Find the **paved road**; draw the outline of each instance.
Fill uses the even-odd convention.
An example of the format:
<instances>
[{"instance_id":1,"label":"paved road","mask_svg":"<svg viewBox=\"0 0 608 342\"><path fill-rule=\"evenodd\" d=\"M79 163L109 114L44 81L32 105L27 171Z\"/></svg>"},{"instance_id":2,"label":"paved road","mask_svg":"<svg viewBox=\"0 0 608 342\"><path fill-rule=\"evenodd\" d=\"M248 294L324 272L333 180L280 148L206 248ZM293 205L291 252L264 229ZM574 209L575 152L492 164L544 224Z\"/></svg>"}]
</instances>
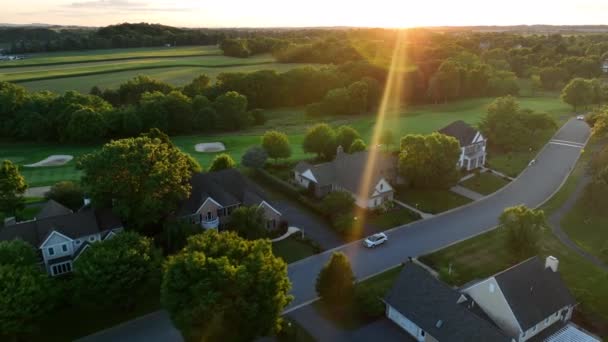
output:
<instances>
[{"instance_id":1,"label":"paved road","mask_svg":"<svg viewBox=\"0 0 608 342\"><path fill-rule=\"evenodd\" d=\"M538 206L550 197L563 183L574 166L589 135L589 127L582 121L570 120L563 126L537 156L535 164L523 171L519 177L504 188L493 195L465 206L425 220L415 222L405 226L396 228L388 232L389 241L385 246L371 250L363 247L359 241L334 249L345 253L350 258L354 273L358 279L363 279L401 263L409 256L413 257L425 254L492 229L497 225L499 216L504 209L511 206L522 204L532 207ZM332 250L289 265L288 271L293 287L294 300L287 309L287 313L316 299L314 285L317 274L330 257Z\"/></svg>"},{"instance_id":2,"label":"paved road","mask_svg":"<svg viewBox=\"0 0 608 342\"><path fill-rule=\"evenodd\" d=\"M364 279L399 264L410 256L417 256L425 254L492 229L498 224L498 217L505 207L522 204L532 207L538 206L553 195L561 186L575 164L589 135L589 128L583 121L571 120L563 126L550 143L545 146L536 159L536 164L526 169L519 177L497 193L463 207L420 221L388 231L389 242L381 248L370 250L363 248L359 241L336 248L349 256L357 279ZM176 341L170 336L175 330L160 310L151 320L146 316L88 337L85 341ZM285 312L290 312L316 299L314 285L317 274L330 257L331 250L289 265L288 272L293 286L292 293L295 298Z\"/></svg>"}]
</instances>

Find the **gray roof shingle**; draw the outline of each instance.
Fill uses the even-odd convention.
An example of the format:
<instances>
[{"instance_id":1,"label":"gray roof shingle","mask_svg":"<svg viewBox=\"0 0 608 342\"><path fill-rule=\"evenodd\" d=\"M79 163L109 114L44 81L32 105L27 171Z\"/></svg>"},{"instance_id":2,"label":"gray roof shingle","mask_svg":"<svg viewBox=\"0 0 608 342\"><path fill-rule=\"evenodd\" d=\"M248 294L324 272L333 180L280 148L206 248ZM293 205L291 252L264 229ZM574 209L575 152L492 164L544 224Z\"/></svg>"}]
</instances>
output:
<instances>
[{"instance_id":1,"label":"gray roof shingle","mask_svg":"<svg viewBox=\"0 0 608 342\"><path fill-rule=\"evenodd\" d=\"M36 216L37 219L41 219L51 217L64 215L71 214L72 210L55 201L50 199L43 205L40 211Z\"/></svg>"},{"instance_id":2,"label":"gray roof shingle","mask_svg":"<svg viewBox=\"0 0 608 342\"><path fill-rule=\"evenodd\" d=\"M189 215L197 211L207 198L211 198L224 207L241 204L250 205L260 204L266 197L261 189L246 178L237 169L228 169L219 171L206 173L199 173L194 175L191 180L192 189L189 198L183 202L179 210L179 216Z\"/></svg>"},{"instance_id":3,"label":"gray roof shingle","mask_svg":"<svg viewBox=\"0 0 608 342\"><path fill-rule=\"evenodd\" d=\"M533 257L504 271L499 273L494 276L499 286L521 327L524 331L530 328L566 306L573 305L577 302L561 278L559 272L553 272L550 268L546 268L543 262L537 257Z\"/></svg>"},{"instance_id":4,"label":"gray roof shingle","mask_svg":"<svg viewBox=\"0 0 608 342\"><path fill-rule=\"evenodd\" d=\"M409 262L405 265L389 294L385 297L385 302L391 306L417 325L427 333L439 341L460 341L464 342L483 341L508 341L512 340L491 323L478 316L463 305L457 303L462 294L435 278L426 270L417 264Z\"/></svg>"},{"instance_id":5,"label":"gray roof shingle","mask_svg":"<svg viewBox=\"0 0 608 342\"><path fill-rule=\"evenodd\" d=\"M451 123L438 131L439 133L456 138L459 142L461 147L467 146L472 144L474 139L478 132L479 131L461 120L458 120Z\"/></svg>"},{"instance_id":6,"label":"gray roof shingle","mask_svg":"<svg viewBox=\"0 0 608 342\"><path fill-rule=\"evenodd\" d=\"M301 162L296 165L295 170L301 174L310 168L319 186L324 186L332 184L336 184L344 188L353 193L357 193L361 187L367 164L371 165L372 185L376 185L382 178L389 179L394 179L397 175L397 158L396 156L378 151L376 155L375 160L371 161L371 154L368 150L351 154L340 153L333 161L314 165L305 162ZM371 194L374 190L373 187L369 189Z\"/></svg>"}]
</instances>

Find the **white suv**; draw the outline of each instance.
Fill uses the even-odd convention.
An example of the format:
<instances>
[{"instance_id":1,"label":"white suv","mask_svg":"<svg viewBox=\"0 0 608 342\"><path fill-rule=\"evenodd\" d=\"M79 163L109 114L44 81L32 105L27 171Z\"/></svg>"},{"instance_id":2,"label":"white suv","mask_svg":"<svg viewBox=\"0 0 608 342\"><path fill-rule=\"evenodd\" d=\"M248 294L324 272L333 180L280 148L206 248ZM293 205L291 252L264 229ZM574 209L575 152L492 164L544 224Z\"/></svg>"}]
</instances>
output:
<instances>
[{"instance_id":1,"label":"white suv","mask_svg":"<svg viewBox=\"0 0 608 342\"><path fill-rule=\"evenodd\" d=\"M387 236L383 233L378 233L366 238L363 242L364 246L368 248L373 248L384 243L388 240Z\"/></svg>"}]
</instances>

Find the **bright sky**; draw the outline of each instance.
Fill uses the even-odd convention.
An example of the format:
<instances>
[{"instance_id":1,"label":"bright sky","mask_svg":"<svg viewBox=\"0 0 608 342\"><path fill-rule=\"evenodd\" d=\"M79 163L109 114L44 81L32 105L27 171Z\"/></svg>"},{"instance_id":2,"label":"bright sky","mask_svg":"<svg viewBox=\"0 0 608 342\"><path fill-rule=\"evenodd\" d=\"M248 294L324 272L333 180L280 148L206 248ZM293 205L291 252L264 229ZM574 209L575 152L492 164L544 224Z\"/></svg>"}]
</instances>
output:
<instances>
[{"instance_id":1,"label":"bright sky","mask_svg":"<svg viewBox=\"0 0 608 342\"><path fill-rule=\"evenodd\" d=\"M271 27L300 26L354 26L401 27L455 25L502 25L535 24L571 25L584 24L608 24L608 0L387 0L172 0L2 0L6 1L0 13L0 23L39 23L101 26L126 22L147 22L186 27Z\"/></svg>"}]
</instances>

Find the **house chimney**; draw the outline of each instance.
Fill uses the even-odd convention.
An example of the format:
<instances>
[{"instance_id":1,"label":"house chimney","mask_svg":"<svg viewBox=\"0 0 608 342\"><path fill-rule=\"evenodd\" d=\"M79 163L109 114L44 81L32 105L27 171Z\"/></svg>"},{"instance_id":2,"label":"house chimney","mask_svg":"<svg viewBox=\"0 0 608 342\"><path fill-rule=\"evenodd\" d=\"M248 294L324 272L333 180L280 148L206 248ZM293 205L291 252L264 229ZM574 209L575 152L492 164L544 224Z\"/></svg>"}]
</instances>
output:
<instances>
[{"instance_id":1,"label":"house chimney","mask_svg":"<svg viewBox=\"0 0 608 342\"><path fill-rule=\"evenodd\" d=\"M545 269L550 267L553 272L557 272L559 263L558 259L552 256L548 256L546 259L545 265Z\"/></svg>"},{"instance_id":2,"label":"house chimney","mask_svg":"<svg viewBox=\"0 0 608 342\"><path fill-rule=\"evenodd\" d=\"M340 145L337 147L336 154L336 159L338 159L343 156L344 152L344 148Z\"/></svg>"}]
</instances>

